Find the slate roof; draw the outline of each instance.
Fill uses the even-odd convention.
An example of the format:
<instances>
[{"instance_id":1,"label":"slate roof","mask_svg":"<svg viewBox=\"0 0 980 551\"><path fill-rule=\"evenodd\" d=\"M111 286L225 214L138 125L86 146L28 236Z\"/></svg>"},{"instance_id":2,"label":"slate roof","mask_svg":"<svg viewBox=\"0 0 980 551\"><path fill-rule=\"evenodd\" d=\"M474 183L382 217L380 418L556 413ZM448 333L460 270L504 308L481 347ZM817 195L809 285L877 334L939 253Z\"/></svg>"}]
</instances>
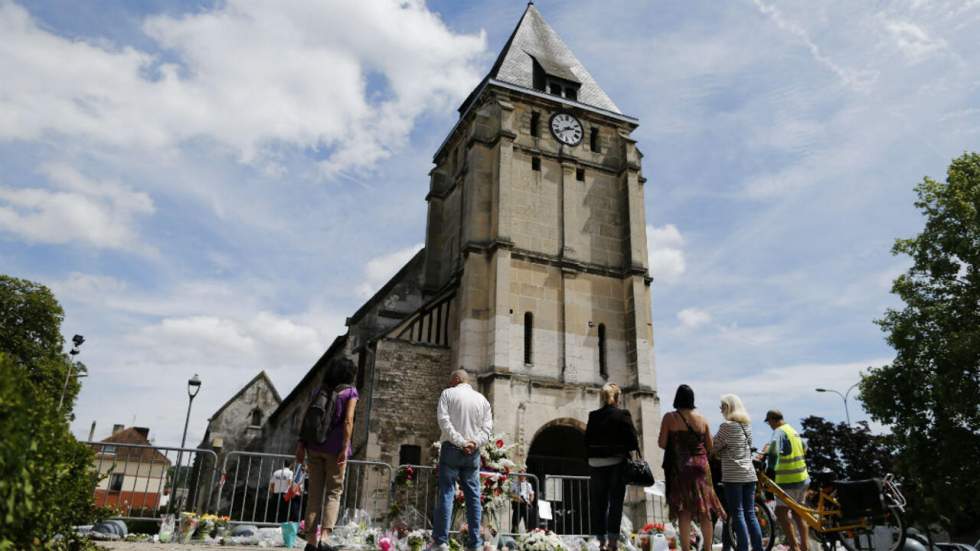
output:
<instances>
[{"instance_id":1,"label":"slate roof","mask_svg":"<svg viewBox=\"0 0 980 551\"><path fill-rule=\"evenodd\" d=\"M619 114L623 114L553 29L544 19L533 3L529 3L517 26L488 74L488 78L516 85L524 88L533 89L533 60L537 61L548 74L581 84L578 93L577 102Z\"/></svg>"}]
</instances>

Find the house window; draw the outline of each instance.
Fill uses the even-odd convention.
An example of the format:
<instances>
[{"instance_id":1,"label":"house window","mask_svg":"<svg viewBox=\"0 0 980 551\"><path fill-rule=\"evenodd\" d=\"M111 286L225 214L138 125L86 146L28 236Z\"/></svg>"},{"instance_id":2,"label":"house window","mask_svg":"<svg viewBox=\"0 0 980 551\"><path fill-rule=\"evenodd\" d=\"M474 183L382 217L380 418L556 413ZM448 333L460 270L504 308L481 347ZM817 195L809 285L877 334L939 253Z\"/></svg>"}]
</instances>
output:
<instances>
[{"instance_id":1,"label":"house window","mask_svg":"<svg viewBox=\"0 0 980 551\"><path fill-rule=\"evenodd\" d=\"M590 131L590 150L594 152L599 152L599 129L596 127L592 127Z\"/></svg>"},{"instance_id":2,"label":"house window","mask_svg":"<svg viewBox=\"0 0 980 551\"><path fill-rule=\"evenodd\" d=\"M562 92L563 88L560 84L553 82L549 84L549 92L554 95L562 96Z\"/></svg>"},{"instance_id":3,"label":"house window","mask_svg":"<svg viewBox=\"0 0 980 551\"><path fill-rule=\"evenodd\" d=\"M540 171L541 169L541 162L539 157L532 157L532 170L535 171Z\"/></svg>"},{"instance_id":4,"label":"house window","mask_svg":"<svg viewBox=\"0 0 980 551\"><path fill-rule=\"evenodd\" d=\"M533 364L533 348L532 350L533 342L533 313L527 311L524 316L524 363L528 365Z\"/></svg>"},{"instance_id":5,"label":"house window","mask_svg":"<svg viewBox=\"0 0 980 551\"><path fill-rule=\"evenodd\" d=\"M531 115L530 134L535 137L539 136L539 131L540 113L535 111Z\"/></svg>"},{"instance_id":6,"label":"house window","mask_svg":"<svg viewBox=\"0 0 980 551\"><path fill-rule=\"evenodd\" d=\"M585 169L581 168L577 168L576 171L576 180L579 181L585 181Z\"/></svg>"},{"instance_id":7,"label":"house window","mask_svg":"<svg viewBox=\"0 0 980 551\"><path fill-rule=\"evenodd\" d=\"M606 329L604 324L600 323L598 327L598 349L600 374L603 379L608 379L607 354Z\"/></svg>"},{"instance_id":8,"label":"house window","mask_svg":"<svg viewBox=\"0 0 980 551\"><path fill-rule=\"evenodd\" d=\"M116 454L116 446L112 445L105 445L102 449L102 453L108 455L112 455Z\"/></svg>"},{"instance_id":9,"label":"house window","mask_svg":"<svg viewBox=\"0 0 980 551\"><path fill-rule=\"evenodd\" d=\"M570 100L577 101L577 89L573 87L565 87L565 97Z\"/></svg>"},{"instance_id":10,"label":"house window","mask_svg":"<svg viewBox=\"0 0 980 551\"><path fill-rule=\"evenodd\" d=\"M263 417L262 411L259 408L253 409L250 415L250 426L255 427L259 427L262 425Z\"/></svg>"},{"instance_id":11,"label":"house window","mask_svg":"<svg viewBox=\"0 0 980 551\"><path fill-rule=\"evenodd\" d=\"M417 445L412 445L406 444L400 446L399 453L399 465L421 465L421 447Z\"/></svg>"},{"instance_id":12,"label":"house window","mask_svg":"<svg viewBox=\"0 0 980 551\"><path fill-rule=\"evenodd\" d=\"M123 487L124 474L120 473L114 473L110 474L109 483L109 492L121 492Z\"/></svg>"}]
</instances>

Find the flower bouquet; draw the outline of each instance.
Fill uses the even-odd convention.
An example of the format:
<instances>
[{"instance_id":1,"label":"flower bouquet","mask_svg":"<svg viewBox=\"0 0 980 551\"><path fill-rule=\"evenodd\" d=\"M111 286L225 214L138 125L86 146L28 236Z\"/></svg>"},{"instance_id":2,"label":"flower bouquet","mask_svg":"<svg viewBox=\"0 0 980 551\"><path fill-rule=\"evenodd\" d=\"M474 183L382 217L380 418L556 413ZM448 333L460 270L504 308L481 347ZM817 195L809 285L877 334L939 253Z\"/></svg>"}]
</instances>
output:
<instances>
[{"instance_id":1,"label":"flower bouquet","mask_svg":"<svg viewBox=\"0 0 980 551\"><path fill-rule=\"evenodd\" d=\"M428 542L430 535L428 531L419 529L409 533L406 538L410 551L421 551Z\"/></svg>"},{"instance_id":2,"label":"flower bouquet","mask_svg":"<svg viewBox=\"0 0 980 551\"><path fill-rule=\"evenodd\" d=\"M194 535L194 540L204 540L208 537L212 536L216 528L216 526L219 516L212 514L203 514L198 519L198 527Z\"/></svg>"},{"instance_id":3,"label":"flower bouquet","mask_svg":"<svg viewBox=\"0 0 980 551\"><path fill-rule=\"evenodd\" d=\"M640 549L643 551L651 551L651 536L655 534L664 534L666 526L662 523L648 523L643 526L639 532L639 539Z\"/></svg>"},{"instance_id":4,"label":"flower bouquet","mask_svg":"<svg viewBox=\"0 0 980 551\"><path fill-rule=\"evenodd\" d=\"M230 516L218 516L214 522L215 524L215 538L226 538L230 537Z\"/></svg>"},{"instance_id":5,"label":"flower bouquet","mask_svg":"<svg viewBox=\"0 0 980 551\"><path fill-rule=\"evenodd\" d=\"M410 487L414 485L415 471L412 466L404 466L399 468L395 477L396 486L401 487Z\"/></svg>"},{"instance_id":6,"label":"flower bouquet","mask_svg":"<svg viewBox=\"0 0 980 551\"><path fill-rule=\"evenodd\" d=\"M565 544L559 536L553 532L546 530L536 529L519 538L518 543L520 551L569 551Z\"/></svg>"},{"instance_id":7,"label":"flower bouquet","mask_svg":"<svg viewBox=\"0 0 980 551\"><path fill-rule=\"evenodd\" d=\"M189 543L197 530L199 523L199 519L195 513L191 512L183 512L180 514L179 527L179 543Z\"/></svg>"}]
</instances>

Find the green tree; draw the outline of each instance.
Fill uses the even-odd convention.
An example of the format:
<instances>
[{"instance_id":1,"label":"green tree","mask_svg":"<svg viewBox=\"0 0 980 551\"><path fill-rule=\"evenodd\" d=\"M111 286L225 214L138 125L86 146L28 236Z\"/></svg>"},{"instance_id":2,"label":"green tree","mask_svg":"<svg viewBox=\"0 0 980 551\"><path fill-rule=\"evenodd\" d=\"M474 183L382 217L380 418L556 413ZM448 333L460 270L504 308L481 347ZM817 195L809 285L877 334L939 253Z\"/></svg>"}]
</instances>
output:
<instances>
[{"instance_id":1,"label":"green tree","mask_svg":"<svg viewBox=\"0 0 980 551\"><path fill-rule=\"evenodd\" d=\"M866 422L862 421L853 426L843 422L835 424L817 416L810 416L801 420L801 434L807 441L806 460L811 473L827 470L832 471L838 479L847 479L854 480L881 477L893 470L894 459L891 438L886 435L874 435Z\"/></svg>"},{"instance_id":2,"label":"green tree","mask_svg":"<svg viewBox=\"0 0 980 551\"><path fill-rule=\"evenodd\" d=\"M956 159L949 166L946 183L926 178L914 188L918 198L914 205L925 215L925 228L913 238L897 240L891 252L911 256L913 267L896 279L891 290L906 304L903 309L889 309L878 323L887 335L887 341L896 351L895 360L889 365L869 370L861 383L861 397L870 416L891 426L897 447L897 467L914 515L923 521L940 521L955 534L980 525L980 478L973 464L980 456L980 240L980 155L971 152Z\"/></svg>"},{"instance_id":3,"label":"green tree","mask_svg":"<svg viewBox=\"0 0 980 551\"><path fill-rule=\"evenodd\" d=\"M0 275L0 436L0 550L69 547L77 540L72 527L88 522L94 513L93 492L92 451L70 434L68 418L79 387L74 379L68 386L63 406L59 409L59 402L71 364L63 349L64 342L60 332L63 312L49 289L32 282Z\"/></svg>"}]
</instances>

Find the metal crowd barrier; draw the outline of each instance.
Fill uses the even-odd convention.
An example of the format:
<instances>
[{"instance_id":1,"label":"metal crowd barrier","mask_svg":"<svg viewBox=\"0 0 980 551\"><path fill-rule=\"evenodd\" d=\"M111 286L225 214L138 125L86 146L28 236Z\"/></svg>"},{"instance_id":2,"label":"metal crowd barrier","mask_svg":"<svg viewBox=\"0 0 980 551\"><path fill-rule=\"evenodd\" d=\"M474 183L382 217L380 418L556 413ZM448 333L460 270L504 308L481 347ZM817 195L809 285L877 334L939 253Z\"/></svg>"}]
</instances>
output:
<instances>
[{"instance_id":1,"label":"metal crowd barrier","mask_svg":"<svg viewBox=\"0 0 980 551\"><path fill-rule=\"evenodd\" d=\"M298 521L304 513L308 499L306 492L287 502L282 498L294 469L294 455L234 451L226 454L221 469L217 468L218 457L213 450L99 442L85 442L97 452L93 468L100 475L94 491L94 505L114 508L122 519L158 520L161 514L178 514L183 511L210 512L229 516L232 523L275 526L288 520ZM366 511L375 524L401 523L406 529L431 528L437 500L437 471L432 465L402 465L395 469L382 462L348 460L338 524L354 519L356 511ZM509 500L494 509L497 529L503 534L511 535L538 527L545 527L563 535L590 535L589 476L546 475L543 486L534 474L507 473L513 493L518 490L523 475L534 497L530 500ZM666 521L666 504L662 497L645 494L642 488L629 487L624 512L631 519L636 531L652 516L654 521ZM543 498L551 503L551 520L540 519L538 503ZM481 477L506 476L502 473L482 471Z\"/></svg>"},{"instance_id":2,"label":"metal crowd barrier","mask_svg":"<svg viewBox=\"0 0 980 551\"><path fill-rule=\"evenodd\" d=\"M591 517L591 511L589 495L590 476L552 475L545 475L544 498L551 503L552 519L546 523L546 527L558 534L565 535L590 535Z\"/></svg>"},{"instance_id":3,"label":"metal crowd barrier","mask_svg":"<svg viewBox=\"0 0 980 551\"><path fill-rule=\"evenodd\" d=\"M227 454L223 463L221 479L213 504L216 514L230 516L230 523L263 526L275 526L288 520L297 521L305 514L309 497L306 491L287 502L282 498L294 474L295 460L293 455L234 451ZM391 483L391 467L385 463L355 460L347 460L338 524L350 519L357 510L367 511L375 522L383 521L388 512Z\"/></svg>"},{"instance_id":4,"label":"metal crowd barrier","mask_svg":"<svg viewBox=\"0 0 980 551\"><path fill-rule=\"evenodd\" d=\"M209 495L217 478L217 456L212 450L103 442L84 442L96 452L93 468L99 475L93 493L95 506L113 508L121 519L158 520L161 514L188 511L202 511L207 508L207 501L205 496Z\"/></svg>"},{"instance_id":5,"label":"metal crowd barrier","mask_svg":"<svg viewBox=\"0 0 980 551\"><path fill-rule=\"evenodd\" d=\"M400 465L396 470L392 494L393 511L396 521L402 521L409 527L431 529L434 512L438 501L438 484L436 468L430 465ZM507 476L511 485L516 490L521 483L520 479L523 475L530 486L529 501L520 499L520 494L492 513L496 516L496 525L501 534L512 535L519 533L522 522L524 531L529 531L539 526L537 501L541 497L539 480L535 475L513 472L507 474L491 471L480 471L481 481L487 477ZM455 527L451 527L451 531L455 531ZM489 512L484 510L484 516Z\"/></svg>"}]
</instances>

